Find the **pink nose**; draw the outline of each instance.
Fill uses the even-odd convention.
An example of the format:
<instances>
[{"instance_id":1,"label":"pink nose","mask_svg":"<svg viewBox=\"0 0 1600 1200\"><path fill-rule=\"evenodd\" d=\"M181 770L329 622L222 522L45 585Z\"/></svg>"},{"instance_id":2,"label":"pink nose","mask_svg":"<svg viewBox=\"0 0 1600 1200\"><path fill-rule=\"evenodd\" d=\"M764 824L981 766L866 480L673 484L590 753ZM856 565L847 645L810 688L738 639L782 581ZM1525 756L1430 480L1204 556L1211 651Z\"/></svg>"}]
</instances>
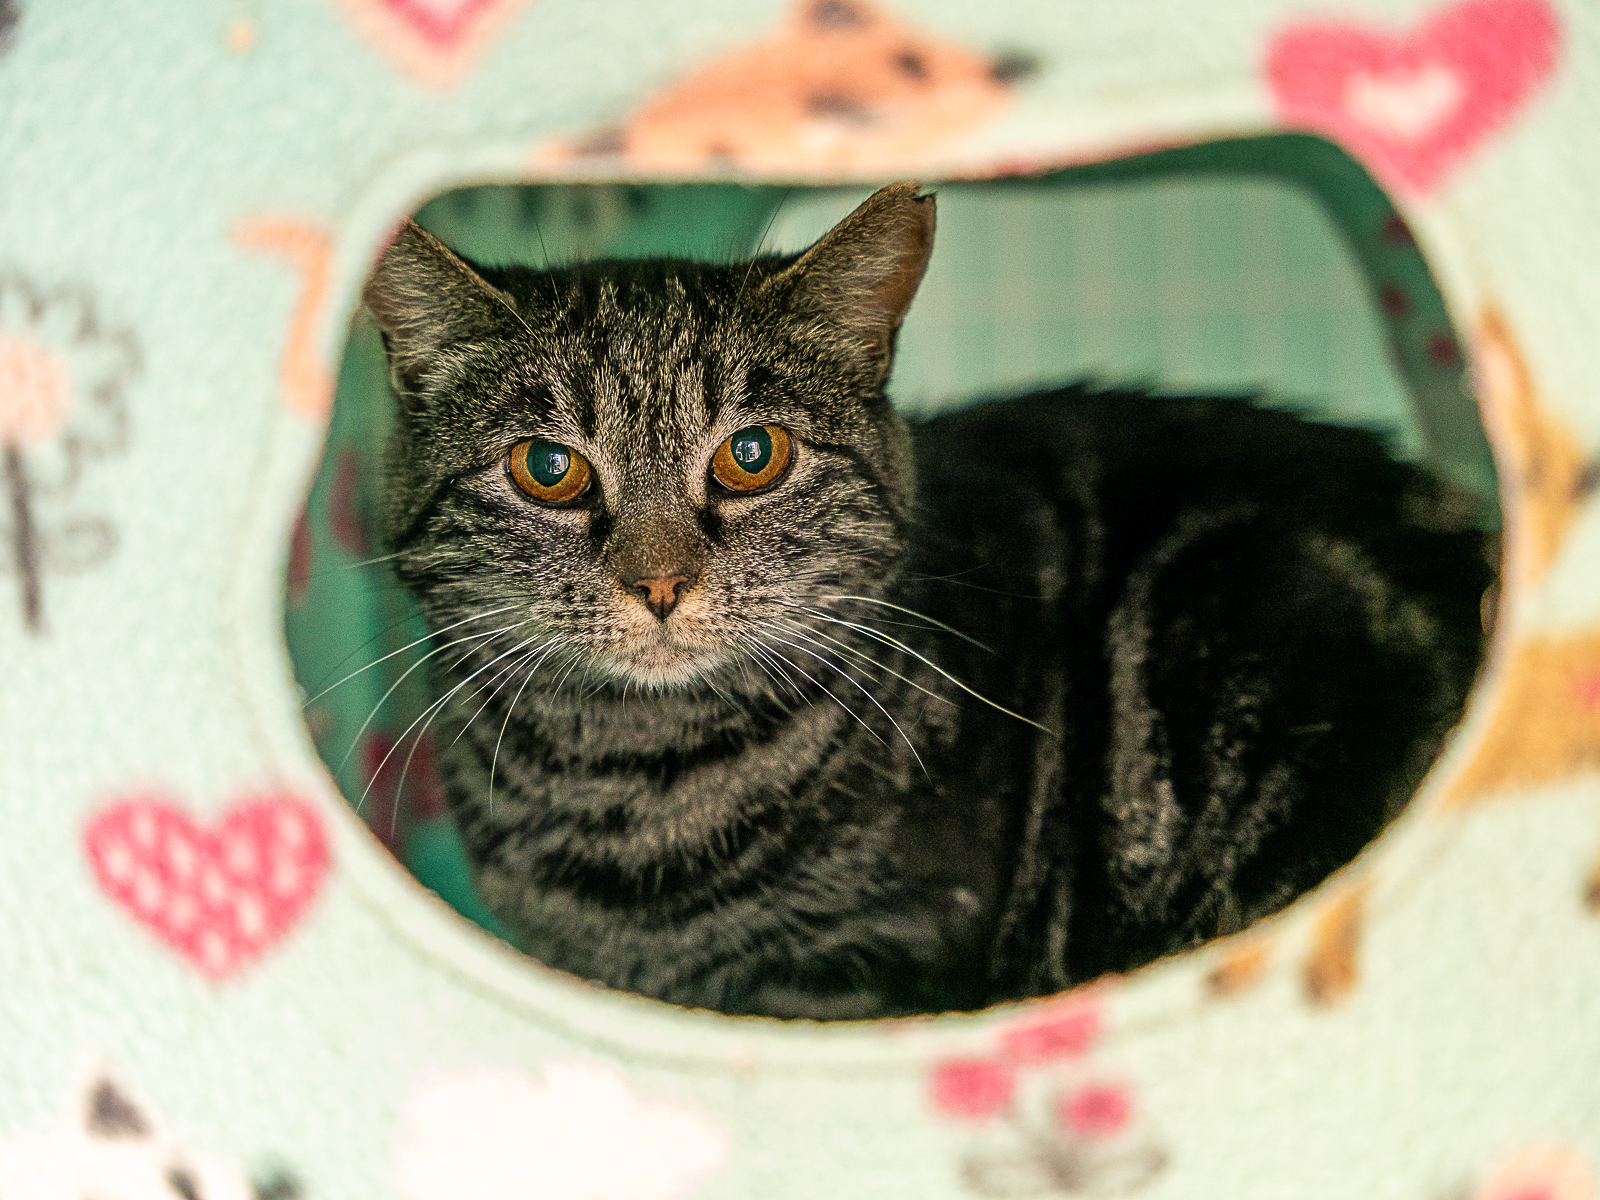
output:
<instances>
[{"instance_id":1,"label":"pink nose","mask_svg":"<svg viewBox=\"0 0 1600 1200\"><path fill-rule=\"evenodd\" d=\"M659 619L664 621L678 602L682 593L692 586L693 578L682 574L664 577L649 577L633 579L626 582L627 587L639 594L645 604Z\"/></svg>"}]
</instances>

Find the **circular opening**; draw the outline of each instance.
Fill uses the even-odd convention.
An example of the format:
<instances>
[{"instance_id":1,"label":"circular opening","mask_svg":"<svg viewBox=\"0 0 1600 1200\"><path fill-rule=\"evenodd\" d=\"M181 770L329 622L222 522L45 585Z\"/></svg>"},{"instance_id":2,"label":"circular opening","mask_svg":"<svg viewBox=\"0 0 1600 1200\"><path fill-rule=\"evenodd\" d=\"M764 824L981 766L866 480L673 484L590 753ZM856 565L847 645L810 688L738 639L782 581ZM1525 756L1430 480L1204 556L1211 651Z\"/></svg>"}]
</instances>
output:
<instances>
[{"instance_id":1,"label":"circular opening","mask_svg":"<svg viewBox=\"0 0 1600 1200\"><path fill-rule=\"evenodd\" d=\"M896 340L888 394L916 426L918 504L892 536L905 545L892 590L829 553L884 513L851 475L851 454L785 415L814 362L758 332L729 352L714 337L686 352L695 381L659 374L661 347L682 346L694 300L648 269L609 300L601 283L621 268L573 278L455 280L507 289L532 317L533 288L570 288L584 307L560 353L582 343L594 362L562 360L595 404L638 416L625 428L561 424L549 377L498 357L506 337L445 272L384 317L409 404L432 407L405 451L394 452L395 406L383 340L368 311L353 320L322 467L289 559L287 632L308 722L329 769L378 839L457 911L555 965L681 1004L797 1017L854 1018L985 1006L1129 970L1278 910L1357 852L1399 811L1459 716L1481 653L1496 527L1496 476L1438 288L1395 210L1362 170L1329 143L1295 136L1218 143L1054 174L937 188L938 233L932 258ZM742 265L752 254L802 251L843 222L872 189L731 186L492 186L450 192L425 205L417 221L472 264L537 266L668 257ZM648 631L692 612L719 572L723 613L759 605L777 577L851 579L745 642L720 668L601 670L554 634L615 625L606 637ZM855 290L854 317L832 308L873 362L904 298L910 250L868 230L833 267ZM724 431L702 403L698 426L653 406L651 389L711 395L736 368L749 421ZM583 533L613 592L600 603L528 521ZM489 509L528 505L498 536L434 502L456 476L477 482L462 495ZM477 607L457 624L420 614L416 592L462 586ZM662 512L698 512L694 563L658 562L677 536ZM444 398L440 378L511 398L509 406ZM473 853L491 862L479 895L450 800L465 814ZM762 959L766 982L736 984L742 955ZM1093 381L1021 407L986 402ZM558 830L529 798L561 794ZM857 465L879 487L892 457ZM761 385L785 392L790 405L761 408ZM723 469L705 437L727 433ZM663 496L662 479L679 479L684 496ZM532 589L537 614L506 583Z\"/></svg>"}]
</instances>

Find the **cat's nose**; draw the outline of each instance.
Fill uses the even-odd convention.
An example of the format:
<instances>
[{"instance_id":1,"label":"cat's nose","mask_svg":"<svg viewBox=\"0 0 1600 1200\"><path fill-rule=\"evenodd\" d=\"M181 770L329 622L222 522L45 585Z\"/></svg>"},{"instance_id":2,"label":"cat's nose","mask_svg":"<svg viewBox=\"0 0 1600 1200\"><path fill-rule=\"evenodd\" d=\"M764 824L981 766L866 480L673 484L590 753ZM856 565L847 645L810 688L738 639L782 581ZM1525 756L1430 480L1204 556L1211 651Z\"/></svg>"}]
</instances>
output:
<instances>
[{"instance_id":1,"label":"cat's nose","mask_svg":"<svg viewBox=\"0 0 1600 1200\"><path fill-rule=\"evenodd\" d=\"M683 593L693 586L696 577L689 575L678 575L635 578L624 581L625 586L639 595L645 604L659 620L664 621L679 601Z\"/></svg>"}]
</instances>

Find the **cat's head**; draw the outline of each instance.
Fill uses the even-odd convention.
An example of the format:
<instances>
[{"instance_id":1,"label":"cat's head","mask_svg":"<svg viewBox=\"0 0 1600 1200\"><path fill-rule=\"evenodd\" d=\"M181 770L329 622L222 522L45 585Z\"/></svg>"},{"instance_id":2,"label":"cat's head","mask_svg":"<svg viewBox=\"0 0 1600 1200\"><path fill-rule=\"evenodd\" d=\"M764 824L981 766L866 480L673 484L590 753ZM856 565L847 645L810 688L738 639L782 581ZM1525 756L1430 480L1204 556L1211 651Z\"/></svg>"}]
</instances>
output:
<instances>
[{"instance_id":1,"label":"cat's head","mask_svg":"<svg viewBox=\"0 0 1600 1200\"><path fill-rule=\"evenodd\" d=\"M400 576L422 599L436 628L501 649L573 664L590 677L653 687L681 686L746 658L752 637L772 635L795 610L843 594L879 592L895 569L913 497L908 438L883 393L896 336L931 254L935 204L905 183L881 190L804 253L724 266L672 260L597 263L550 271L475 267L412 223L404 226L378 265L364 295L383 336L400 415L390 457L387 534Z\"/></svg>"}]
</instances>

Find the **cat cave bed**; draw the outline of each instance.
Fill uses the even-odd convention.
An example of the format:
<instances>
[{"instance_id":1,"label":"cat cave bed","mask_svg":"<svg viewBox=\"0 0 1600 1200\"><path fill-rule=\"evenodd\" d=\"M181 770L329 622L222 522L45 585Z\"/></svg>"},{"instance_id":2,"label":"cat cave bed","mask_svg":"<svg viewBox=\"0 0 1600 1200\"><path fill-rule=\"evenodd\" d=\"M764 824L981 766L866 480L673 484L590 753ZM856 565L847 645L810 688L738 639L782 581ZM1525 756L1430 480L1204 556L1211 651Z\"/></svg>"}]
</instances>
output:
<instances>
[{"instance_id":1,"label":"cat cave bed","mask_svg":"<svg viewBox=\"0 0 1600 1200\"><path fill-rule=\"evenodd\" d=\"M0 476L0 672L0 913L0 1196L159 1195L361 1197L1205 1196L1591 1198L1600 1164L1600 1093L1592 1007L1600 980L1600 508L1594 501L1600 416L1590 345L1600 321L1591 165L1572 140L1600 114L1600 29L1587 6L1532 0L1389 5L1159 3L1074 9L1025 1L975 8L923 0L578 5L561 0L314 0L197 6L159 21L24 0L0 4ZM297 682L359 647L340 620L380 631L406 617L359 580L375 548L360 518L382 435L377 408L345 403L372 382L355 311L362 282L396 222L428 200L435 227L519 229L523 205L569 249L729 251L806 237L868 186L899 177L942 183L952 231L905 337L895 395L926 405L1118 361L1044 323L1033 343L951 335L970 309L1046 312L1078 295L1078 331L1104 319L1109 287L1149 273L1141 311L1176 313L1192 296L1246 296L1257 325L1192 323L1191 355L1130 361L1167 383L1233 337L1243 377L1336 396L1324 417L1376 422L1361 396L1390 395L1398 446L1482 495L1504 518L1503 587L1491 656L1463 724L1404 816L1351 866L1268 922L1121 979L977 1014L822 1026L691 1013L578 983L523 958L439 900L468 911L423 786L401 811L363 741L342 767ZM1127 249L1161 243L1173 221L1139 231L1094 203L1184 182L1239 187L1149 212L1233 215L1241 246L1268 240L1262 212L1319 212L1326 260L1364 295L1389 385L1348 377L1330 319L1301 320L1264 367L1249 330L1294 309L1283 289L1312 268L1283 238L1272 283L1196 254L1178 283ZM1075 279L1062 281L1051 257L1062 195L1076 208ZM392 802L371 832L341 790Z\"/></svg>"}]
</instances>

